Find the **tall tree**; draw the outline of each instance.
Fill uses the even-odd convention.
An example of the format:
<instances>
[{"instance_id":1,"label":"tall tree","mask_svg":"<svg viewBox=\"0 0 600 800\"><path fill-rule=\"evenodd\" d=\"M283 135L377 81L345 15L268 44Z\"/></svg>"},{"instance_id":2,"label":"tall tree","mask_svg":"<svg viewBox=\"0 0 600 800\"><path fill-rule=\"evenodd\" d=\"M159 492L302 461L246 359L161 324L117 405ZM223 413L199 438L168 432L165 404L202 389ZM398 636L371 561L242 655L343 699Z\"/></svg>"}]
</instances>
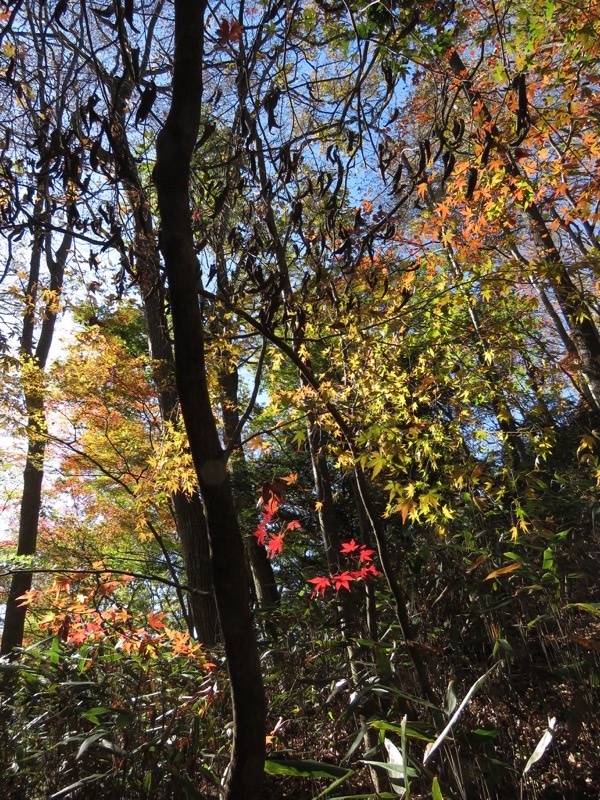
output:
<instances>
[{"instance_id":1,"label":"tall tree","mask_svg":"<svg viewBox=\"0 0 600 800\"><path fill-rule=\"evenodd\" d=\"M58 54L49 46L46 15L43 10L28 6L23 24L31 41L31 51L18 50L11 42L7 43L11 57L12 69L3 78L3 92L6 103L5 114L11 108L17 120L4 120L4 141L7 148L11 139L18 139L16 160L10 165L5 161L3 173L5 197L11 198L3 210L15 236L29 228L31 232L27 276L23 293L22 325L19 335L19 352L21 379L27 419L27 450L20 510L17 555L28 556L35 554L42 499L47 426L45 404L44 378L57 318L61 310L65 269L71 253L74 227L77 223L77 203L82 184L82 165L80 153L74 141L68 105L77 89L77 74L73 57ZM8 596L0 652L6 655L23 643L26 609L18 599L31 588L32 573L25 571L13 575ZM29 183L25 195L21 195L23 163L29 164L25 174ZM33 69L41 77L33 92L29 90L29 81ZM12 128L18 119L20 130Z\"/></svg>"},{"instance_id":2,"label":"tall tree","mask_svg":"<svg viewBox=\"0 0 600 800\"><path fill-rule=\"evenodd\" d=\"M233 747L224 791L227 798L260 798L263 779L265 744L265 703L261 672L247 589L243 544L223 450L209 396L205 355L205 330L199 291L201 279L194 244L190 203L190 166L199 128L203 86L204 28L205 4L187 0L175 0L175 44L172 100L168 116L157 142L157 160L154 172L160 214L162 248L169 284L174 334L177 387L184 421L204 503L210 545L215 595L230 677L234 718Z\"/></svg>"}]
</instances>

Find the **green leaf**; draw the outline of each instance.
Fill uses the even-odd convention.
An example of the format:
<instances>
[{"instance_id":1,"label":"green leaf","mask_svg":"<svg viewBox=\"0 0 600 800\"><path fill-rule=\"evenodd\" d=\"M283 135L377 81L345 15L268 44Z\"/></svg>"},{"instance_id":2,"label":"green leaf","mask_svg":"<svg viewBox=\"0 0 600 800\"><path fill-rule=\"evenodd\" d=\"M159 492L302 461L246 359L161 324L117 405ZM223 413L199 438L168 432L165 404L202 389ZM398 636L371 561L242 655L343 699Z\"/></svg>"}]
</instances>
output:
<instances>
[{"instance_id":1,"label":"green leaf","mask_svg":"<svg viewBox=\"0 0 600 800\"><path fill-rule=\"evenodd\" d=\"M86 711L81 714L81 717L96 725L100 723L100 717L105 714L113 712L113 708L107 707L102 706L100 707L95 707Z\"/></svg>"},{"instance_id":2,"label":"green leaf","mask_svg":"<svg viewBox=\"0 0 600 800\"><path fill-rule=\"evenodd\" d=\"M372 760L362 759L361 762L368 765L379 767L393 774L407 775L410 777L419 777L418 771L412 767L407 767L405 768L403 764L395 764Z\"/></svg>"},{"instance_id":3,"label":"green leaf","mask_svg":"<svg viewBox=\"0 0 600 800\"><path fill-rule=\"evenodd\" d=\"M472 697L477 693L487 680L490 675L502 662L496 662L493 666L476 681L471 687L456 711L444 729L432 745L427 746L423 762L425 765L436 750L437 750L460 717L463 711Z\"/></svg>"},{"instance_id":4,"label":"green leaf","mask_svg":"<svg viewBox=\"0 0 600 800\"><path fill-rule=\"evenodd\" d=\"M437 777L434 777L432 783L432 800L444 800L439 784Z\"/></svg>"},{"instance_id":5,"label":"green leaf","mask_svg":"<svg viewBox=\"0 0 600 800\"><path fill-rule=\"evenodd\" d=\"M105 774L96 773L85 777L74 783L62 789L50 796L49 800L58 800L71 794L77 790L89 784L94 783L106 777Z\"/></svg>"},{"instance_id":6,"label":"green leaf","mask_svg":"<svg viewBox=\"0 0 600 800\"><path fill-rule=\"evenodd\" d=\"M515 656L515 650L505 638L499 638L497 641L497 645L499 649L511 655Z\"/></svg>"},{"instance_id":7,"label":"green leaf","mask_svg":"<svg viewBox=\"0 0 600 800\"><path fill-rule=\"evenodd\" d=\"M342 764L346 762L350 759L361 743L369 728L369 723L367 722L362 725L355 738L351 746L341 762Z\"/></svg>"},{"instance_id":8,"label":"green leaf","mask_svg":"<svg viewBox=\"0 0 600 800\"><path fill-rule=\"evenodd\" d=\"M600 615L600 603L578 602L574 603L566 604L565 608L577 608L581 610L585 611L594 615Z\"/></svg>"},{"instance_id":9,"label":"green leaf","mask_svg":"<svg viewBox=\"0 0 600 800\"><path fill-rule=\"evenodd\" d=\"M349 778L356 773L354 770L348 770L345 775L336 780L328 787L323 791L316 796L313 800L318 800L323 797L324 797L339 786Z\"/></svg>"},{"instance_id":10,"label":"green leaf","mask_svg":"<svg viewBox=\"0 0 600 800\"><path fill-rule=\"evenodd\" d=\"M312 778L340 778L354 772L338 766L312 760L265 760L265 773L272 775Z\"/></svg>"},{"instance_id":11,"label":"green leaf","mask_svg":"<svg viewBox=\"0 0 600 800\"><path fill-rule=\"evenodd\" d=\"M401 725L396 724L381 720L373 720L368 724L372 727L378 730L389 731L399 734L402 732ZM432 742L433 738L429 735L413 727L406 725L406 738L414 738L428 742Z\"/></svg>"},{"instance_id":12,"label":"green leaf","mask_svg":"<svg viewBox=\"0 0 600 800\"><path fill-rule=\"evenodd\" d=\"M473 735L477 735L477 736L493 738L497 737L499 733L497 729L493 729L477 728L470 733Z\"/></svg>"},{"instance_id":13,"label":"green leaf","mask_svg":"<svg viewBox=\"0 0 600 800\"><path fill-rule=\"evenodd\" d=\"M52 641L52 644L50 650L50 660L53 665L58 665L60 661L60 642L58 636L55 636Z\"/></svg>"},{"instance_id":14,"label":"green leaf","mask_svg":"<svg viewBox=\"0 0 600 800\"><path fill-rule=\"evenodd\" d=\"M76 755L76 760L79 760L84 754L96 741L100 739L106 735L107 731L103 730L89 736L84 740L80 746Z\"/></svg>"}]
</instances>

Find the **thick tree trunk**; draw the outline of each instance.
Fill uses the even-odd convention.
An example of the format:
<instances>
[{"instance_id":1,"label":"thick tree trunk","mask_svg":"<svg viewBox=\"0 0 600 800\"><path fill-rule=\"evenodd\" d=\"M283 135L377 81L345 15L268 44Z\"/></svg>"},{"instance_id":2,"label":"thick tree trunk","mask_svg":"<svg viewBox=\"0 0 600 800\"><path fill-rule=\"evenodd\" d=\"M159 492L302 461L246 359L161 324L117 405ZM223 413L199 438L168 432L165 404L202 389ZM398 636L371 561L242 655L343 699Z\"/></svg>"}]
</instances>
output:
<instances>
[{"instance_id":1,"label":"thick tree trunk","mask_svg":"<svg viewBox=\"0 0 600 800\"><path fill-rule=\"evenodd\" d=\"M199 126L202 88L202 65L205 3L194 0L175 0L175 60L171 109L157 142L157 160L154 174L162 227L162 245L169 284L175 343L176 378L182 413L204 503L210 545L215 595L230 678L234 725L232 753L224 791L226 800L259 800L262 790L265 750L265 698L247 587L243 545L226 464L209 396L205 361L203 317L199 302L200 274L194 247L189 199L190 164Z\"/></svg>"}]
</instances>

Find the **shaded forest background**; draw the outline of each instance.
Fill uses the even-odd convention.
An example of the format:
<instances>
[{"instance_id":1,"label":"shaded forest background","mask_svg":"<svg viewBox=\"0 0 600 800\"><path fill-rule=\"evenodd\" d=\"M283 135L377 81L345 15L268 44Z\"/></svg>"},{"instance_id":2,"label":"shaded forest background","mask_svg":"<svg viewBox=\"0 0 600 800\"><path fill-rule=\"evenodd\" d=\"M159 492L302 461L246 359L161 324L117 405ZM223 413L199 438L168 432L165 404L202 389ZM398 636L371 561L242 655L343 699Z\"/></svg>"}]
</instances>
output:
<instances>
[{"instance_id":1,"label":"shaded forest background","mask_svg":"<svg viewBox=\"0 0 600 800\"><path fill-rule=\"evenodd\" d=\"M0 5L0 206L1 212L0 349L3 476L0 598L4 611L0 667L0 763L7 798L211 798L596 798L598 781L599 586L598 484L600 480L600 6L592 0L575 7L563 0L407 2L120 0L91 2L17 0Z\"/></svg>"}]
</instances>

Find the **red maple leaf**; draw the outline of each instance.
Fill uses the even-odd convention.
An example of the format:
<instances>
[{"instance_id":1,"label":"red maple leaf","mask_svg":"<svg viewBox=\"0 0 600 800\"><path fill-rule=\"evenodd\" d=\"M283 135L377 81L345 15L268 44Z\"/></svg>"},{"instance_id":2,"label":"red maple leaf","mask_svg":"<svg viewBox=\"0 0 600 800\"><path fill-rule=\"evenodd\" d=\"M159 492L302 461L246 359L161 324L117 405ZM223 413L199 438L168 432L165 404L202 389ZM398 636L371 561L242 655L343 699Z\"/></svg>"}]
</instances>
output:
<instances>
[{"instance_id":1,"label":"red maple leaf","mask_svg":"<svg viewBox=\"0 0 600 800\"><path fill-rule=\"evenodd\" d=\"M365 545L362 545L360 549L359 558L360 561L364 561L368 562L372 560L372 557L375 551L366 547Z\"/></svg>"},{"instance_id":2,"label":"red maple leaf","mask_svg":"<svg viewBox=\"0 0 600 800\"><path fill-rule=\"evenodd\" d=\"M266 527L270 519L266 514L263 519L255 531L253 535L257 538L259 545L264 546L266 542L267 532Z\"/></svg>"},{"instance_id":3,"label":"red maple leaf","mask_svg":"<svg viewBox=\"0 0 600 800\"><path fill-rule=\"evenodd\" d=\"M69 643L74 644L78 646L83 644L89 639L89 635L86 629L79 628L71 632L68 639Z\"/></svg>"},{"instance_id":4,"label":"red maple leaf","mask_svg":"<svg viewBox=\"0 0 600 800\"><path fill-rule=\"evenodd\" d=\"M314 586L311 598L320 593L323 596L325 596L325 592L327 588L332 585L328 577L319 577L310 579L307 581Z\"/></svg>"},{"instance_id":5,"label":"red maple leaf","mask_svg":"<svg viewBox=\"0 0 600 800\"><path fill-rule=\"evenodd\" d=\"M223 46L230 42L238 42L241 40L242 30L243 30L242 26L237 20L233 19L229 21L222 17L219 27L216 30L218 45Z\"/></svg>"},{"instance_id":6,"label":"red maple leaf","mask_svg":"<svg viewBox=\"0 0 600 800\"><path fill-rule=\"evenodd\" d=\"M373 564L369 564L352 573L354 579L359 580L367 580L368 578L377 576L381 574L376 568Z\"/></svg>"},{"instance_id":7,"label":"red maple leaf","mask_svg":"<svg viewBox=\"0 0 600 800\"><path fill-rule=\"evenodd\" d=\"M276 534L271 537L268 543L267 554L268 558L273 558L277 553L281 553L283 548L283 543L285 534L281 533L280 534Z\"/></svg>"},{"instance_id":8,"label":"red maple leaf","mask_svg":"<svg viewBox=\"0 0 600 800\"><path fill-rule=\"evenodd\" d=\"M343 542L340 553L348 554L356 552L360 548L353 538L348 542Z\"/></svg>"},{"instance_id":9,"label":"red maple leaf","mask_svg":"<svg viewBox=\"0 0 600 800\"><path fill-rule=\"evenodd\" d=\"M155 614L154 612L150 612L148 616L148 623L151 628L157 631L166 627L163 621L165 614L161 612Z\"/></svg>"},{"instance_id":10,"label":"red maple leaf","mask_svg":"<svg viewBox=\"0 0 600 800\"><path fill-rule=\"evenodd\" d=\"M347 571L332 576L332 581L335 587L338 592L343 588L350 591L350 582L354 579L353 574Z\"/></svg>"},{"instance_id":11,"label":"red maple leaf","mask_svg":"<svg viewBox=\"0 0 600 800\"><path fill-rule=\"evenodd\" d=\"M293 520L287 524L287 530L303 530L301 523L297 520Z\"/></svg>"}]
</instances>

